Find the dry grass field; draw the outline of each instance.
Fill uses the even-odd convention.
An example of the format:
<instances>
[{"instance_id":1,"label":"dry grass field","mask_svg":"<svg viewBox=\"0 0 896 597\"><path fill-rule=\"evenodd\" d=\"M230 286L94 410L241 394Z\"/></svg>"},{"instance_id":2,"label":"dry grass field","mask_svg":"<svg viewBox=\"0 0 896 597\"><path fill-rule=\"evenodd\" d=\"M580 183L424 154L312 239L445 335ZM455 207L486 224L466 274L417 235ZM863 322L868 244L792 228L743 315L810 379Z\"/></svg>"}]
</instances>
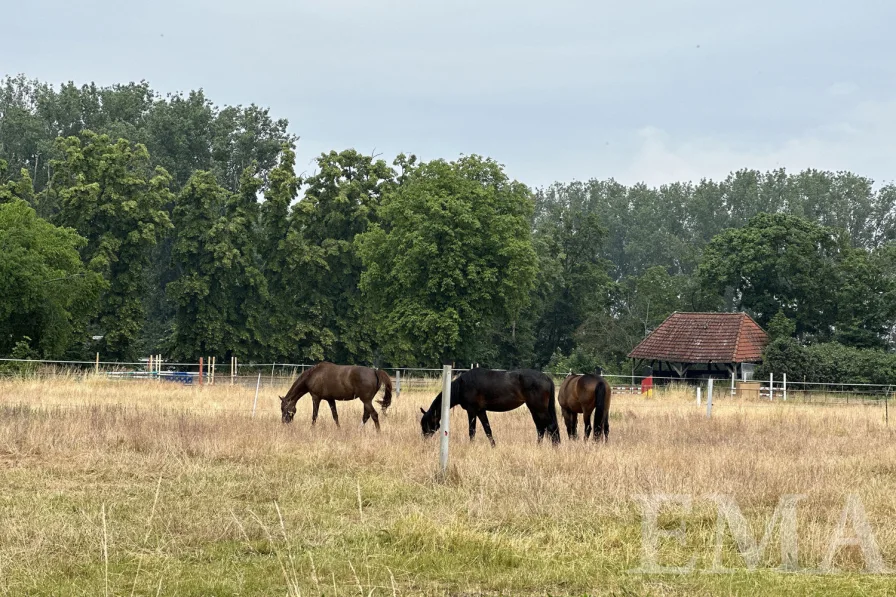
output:
<instances>
[{"instance_id":1,"label":"dry grass field","mask_svg":"<svg viewBox=\"0 0 896 597\"><path fill-rule=\"evenodd\" d=\"M201 388L149 381L116 382L75 378L0 380L0 595L562 595L893 594L896 578L864 573L862 552L856 546L839 550L834 561L840 573L816 573L850 492L859 496L885 563L896 569L896 433L885 425L881 407L788 405L718 399L711 421L686 392L614 397L609 446L563 441L559 448L536 444L534 426L525 410L490 417L498 446L490 449L483 435L468 443L463 411L452 415L451 475L438 477L438 439L421 440L418 407L428 405L436 392L404 392L382 422L383 432L360 428L361 402L339 404L342 429L336 429L324 404L317 427L310 427L311 400L303 398L293 425L280 424L277 395L286 388L263 386L255 419L249 416L254 389L222 384ZM760 538L782 494L804 494L798 510L800 572L780 572L779 532L774 532L757 570L748 570L729 533L724 539L722 560L733 572L710 574L716 537L717 510L705 496L729 493L738 503L755 537ZM666 530L685 525L684 542L661 538L657 557L662 565L681 565L694 556L694 572L683 574L636 574L642 558L642 519L637 494L686 494L694 499L689 514L670 506L658 520Z\"/></svg>"}]
</instances>

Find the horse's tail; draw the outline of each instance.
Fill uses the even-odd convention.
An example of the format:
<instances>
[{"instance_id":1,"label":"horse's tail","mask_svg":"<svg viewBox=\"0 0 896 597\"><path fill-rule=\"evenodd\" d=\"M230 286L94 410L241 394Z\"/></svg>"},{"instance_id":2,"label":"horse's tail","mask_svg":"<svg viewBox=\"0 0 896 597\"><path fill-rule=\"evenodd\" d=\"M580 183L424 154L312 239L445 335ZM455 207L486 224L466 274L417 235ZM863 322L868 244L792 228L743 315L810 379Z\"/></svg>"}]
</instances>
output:
<instances>
[{"instance_id":1,"label":"horse's tail","mask_svg":"<svg viewBox=\"0 0 896 597\"><path fill-rule=\"evenodd\" d=\"M386 389L382 400L379 401L383 412L390 407L392 399L392 384L391 379L387 373L380 369L376 369L375 371L377 378L377 393L379 390L381 385Z\"/></svg>"},{"instance_id":2,"label":"horse's tail","mask_svg":"<svg viewBox=\"0 0 896 597\"><path fill-rule=\"evenodd\" d=\"M559 423L556 410L556 399L555 384L552 377L548 376L550 387L550 397L548 407L548 414L550 425L551 439L554 444L560 444L560 436Z\"/></svg>"},{"instance_id":3,"label":"horse's tail","mask_svg":"<svg viewBox=\"0 0 896 597\"><path fill-rule=\"evenodd\" d=\"M597 383L595 387L594 435L596 440L599 433L603 433L605 441L607 440L609 431L608 418L611 394L611 389L608 382L602 376L598 376Z\"/></svg>"}]
</instances>

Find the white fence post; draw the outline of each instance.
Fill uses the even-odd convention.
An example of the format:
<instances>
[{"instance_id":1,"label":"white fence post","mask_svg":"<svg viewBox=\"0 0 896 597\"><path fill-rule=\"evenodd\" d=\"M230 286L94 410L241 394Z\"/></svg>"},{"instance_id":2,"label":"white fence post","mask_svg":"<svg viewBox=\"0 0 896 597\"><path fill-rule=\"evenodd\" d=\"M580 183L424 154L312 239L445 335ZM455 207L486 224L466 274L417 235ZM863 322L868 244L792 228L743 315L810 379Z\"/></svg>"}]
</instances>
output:
<instances>
[{"instance_id":1,"label":"white fence post","mask_svg":"<svg viewBox=\"0 0 896 597\"><path fill-rule=\"evenodd\" d=\"M701 389L698 385L696 392L696 397L697 407L701 406L702 402Z\"/></svg>"},{"instance_id":2,"label":"white fence post","mask_svg":"<svg viewBox=\"0 0 896 597\"><path fill-rule=\"evenodd\" d=\"M770 382L769 391L769 401L773 401L774 396L773 393L774 389L773 391L774 386L773 385L773 373L770 372L770 379L769 384Z\"/></svg>"},{"instance_id":3,"label":"white fence post","mask_svg":"<svg viewBox=\"0 0 896 597\"><path fill-rule=\"evenodd\" d=\"M786 401L787 399L787 377L786 373L783 373L783 380L782 384L783 394L783 400Z\"/></svg>"},{"instance_id":4,"label":"white fence post","mask_svg":"<svg viewBox=\"0 0 896 597\"><path fill-rule=\"evenodd\" d=\"M440 465L442 473L447 472L449 447L450 410L452 366L449 364L443 365L443 383L441 413L440 446Z\"/></svg>"},{"instance_id":5,"label":"white fence post","mask_svg":"<svg viewBox=\"0 0 896 597\"><path fill-rule=\"evenodd\" d=\"M713 384L713 378L710 377L708 380L707 395L707 417L710 418L712 413Z\"/></svg>"},{"instance_id":6,"label":"white fence post","mask_svg":"<svg viewBox=\"0 0 896 597\"><path fill-rule=\"evenodd\" d=\"M401 373L400 369L396 369L396 398L400 398L401 390Z\"/></svg>"},{"instance_id":7,"label":"white fence post","mask_svg":"<svg viewBox=\"0 0 896 597\"><path fill-rule=\"evenodd\" d=\"M255 415L257 404L259 390L260 386L261 376L261 372L259 372L258 377L256 388L255 396L253 404L252 413L253 418Z\"/></svg>"}]
</instances>

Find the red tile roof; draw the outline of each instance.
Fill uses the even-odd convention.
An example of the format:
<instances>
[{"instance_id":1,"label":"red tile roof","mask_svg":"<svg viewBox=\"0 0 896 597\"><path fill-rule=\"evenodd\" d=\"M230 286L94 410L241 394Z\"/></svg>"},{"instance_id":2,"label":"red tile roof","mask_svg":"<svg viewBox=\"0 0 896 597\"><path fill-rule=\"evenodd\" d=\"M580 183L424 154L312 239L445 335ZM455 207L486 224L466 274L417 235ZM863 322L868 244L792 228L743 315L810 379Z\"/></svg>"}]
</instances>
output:
<instances>
[{"instance_id":1,"label":"red tile roof","mask_svg":"<svg viewBox=\"0 0 896 597\"><path fill-rule=\"evenodd\" d=\"M628 357L633 358L681 363L728 363L761 361L762 350L768 342L767 334L754 320L744 313L686 313L676 312L671 315L629 353Z\"/></svg>"}]
</instances>

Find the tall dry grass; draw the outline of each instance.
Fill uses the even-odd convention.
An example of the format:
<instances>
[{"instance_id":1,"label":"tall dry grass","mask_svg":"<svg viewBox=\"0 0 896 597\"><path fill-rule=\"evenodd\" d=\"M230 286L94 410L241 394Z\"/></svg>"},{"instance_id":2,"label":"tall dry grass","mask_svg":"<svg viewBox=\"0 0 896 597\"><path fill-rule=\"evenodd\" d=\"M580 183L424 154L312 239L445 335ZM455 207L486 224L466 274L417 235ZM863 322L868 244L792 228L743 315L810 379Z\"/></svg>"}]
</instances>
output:
<instances>
[{"instance_id":1,"label":"tall dry grass","mask_svg":"<svg viewBox=\"0 0 896 597\"><path fill-rule=\"evenodd\" d=\"M613 400L609 446L564 440L559 448L535 444L535 430L526 409L490 416L498 448L491 449L483 437L470 444L463 411L452 415L451 475L446 481L437 474L438 442L420 438L418 408L429 404L437 390L401 394L382 421L382 433L361 426L361 402L339 403L341 428L336 429L325 406L316 427L310 427L311 400L304 398L293 425L280 425L278 396L286 392L284 384L262 385L256 417L250 417L255 388L219 384L200 388L159 382L117 382L76 378L0 381L0 594L220 595L475 594L599 594L888 593L893 579L860 573L864 562L858 549L843 549L836 562L844 574L783 574L773 570L781 562L775 537L758 572L748 572L728 537L724 560L739 572L723 575L646 576L631 573L641 562L641 517L634 495L656 493L693 495L693 511L686 515L670 510L660 521L670 528L686 523L686 545L664 540L659 555L664 565L682 563L694 554L698 571L710 568L716 529L716 510L703 496L720 493L733 495L758 538L782 494L806 494L799 507L800 563L807 569L818 567L849 492L860 496L885 561L896 567L896 439L878 407L790 405L717 397L712 420L694 404L690 391L680 388L648 398L618 395Z\"/></svg>"}]
</instances>

